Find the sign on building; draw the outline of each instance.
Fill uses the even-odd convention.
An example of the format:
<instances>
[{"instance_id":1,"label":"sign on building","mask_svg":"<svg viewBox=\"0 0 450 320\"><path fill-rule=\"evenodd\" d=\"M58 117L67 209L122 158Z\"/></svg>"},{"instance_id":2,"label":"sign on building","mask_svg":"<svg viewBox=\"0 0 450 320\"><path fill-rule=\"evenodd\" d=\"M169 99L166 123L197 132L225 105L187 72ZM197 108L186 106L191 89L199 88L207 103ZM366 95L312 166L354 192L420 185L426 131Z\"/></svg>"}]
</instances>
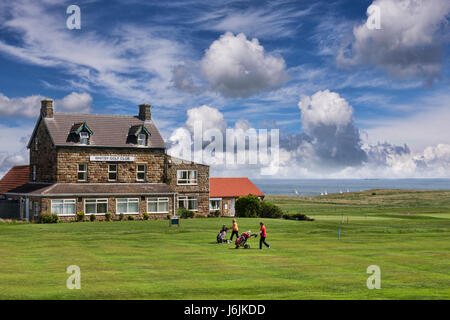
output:
<instances>
[{"instance_id":1,"label":"sign on building","mask_svg":"<svg viewBox=\"0 0 450 320\"><path fill-rule=\"evenodd\" d=\"M133 162L135 161L135 157L133 156L90 156L90 161L99 161L104 162L102 161L109 162Z\"/></svg>"}]
</instances>

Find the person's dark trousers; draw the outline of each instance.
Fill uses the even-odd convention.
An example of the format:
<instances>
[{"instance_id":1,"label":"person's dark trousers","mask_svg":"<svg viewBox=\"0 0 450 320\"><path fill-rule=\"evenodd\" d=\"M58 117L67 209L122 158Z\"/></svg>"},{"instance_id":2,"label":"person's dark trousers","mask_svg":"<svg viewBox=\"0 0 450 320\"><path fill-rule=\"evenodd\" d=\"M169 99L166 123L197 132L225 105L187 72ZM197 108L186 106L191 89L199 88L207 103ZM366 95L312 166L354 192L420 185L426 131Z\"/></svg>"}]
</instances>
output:
<instances>
[{"instance_id":1,"label":"person's dark trousers","mask_svg":"<svg viewBox=\"0 0 450 320\"><path fill-rule=\"evenodd\" d=\"M262 237L261 235L260 240L260 249L262 249L262 244L264 243L266 247L270 247L270 245L265 241L266 237Z\"/></svg>"},{"instance_id":2,"label":"person's dark trousers","mask_svg":"<svg viewBox=\"0 0 450 320\"><path fill-rule=\"evenodd\" d=\"M236 238L239 238L238 231L232 231L232 232L231 236L230 241L232 240L234 235L236 235Z\"/></svg>"}]
</instances>

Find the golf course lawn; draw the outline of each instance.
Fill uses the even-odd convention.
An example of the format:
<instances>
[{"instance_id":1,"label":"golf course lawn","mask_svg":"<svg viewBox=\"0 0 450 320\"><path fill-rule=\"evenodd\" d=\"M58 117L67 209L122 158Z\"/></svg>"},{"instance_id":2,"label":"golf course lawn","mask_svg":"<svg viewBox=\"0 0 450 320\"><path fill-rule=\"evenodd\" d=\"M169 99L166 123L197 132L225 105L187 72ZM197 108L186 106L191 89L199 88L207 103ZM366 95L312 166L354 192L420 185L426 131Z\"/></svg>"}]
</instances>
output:
<instances>
[{"instance_id":1,"label":"golf course lawn","mask_svg":"<svg viewBox=\"0 0 450 320\"><path fill-rule=\"evenodd\" d=\"M257 250L259 239L250 238L251 249L234 249L233 244L217 244L215 238L222 224L231 225L231 218L205 218L182 220L180 227L169 227L168 220L62 223L54 224L0 223L0 299L450 299L450 192L439 191L431 192L377 190L375 191L318 197L267 197L266 201L274 202L290 213L300 212L312 217L316 221L298 221L278 219L263 219L267 226L269 249ZM81 290L66 289L66 267L77 264L81 270ZM381 289L369 290L365 284L369 275L366 271L371 264L381 268ZM240 231L258 231L260 219L238 218ZM337 237L340 228L341 240Z\"/></svg>"}]
</instances>

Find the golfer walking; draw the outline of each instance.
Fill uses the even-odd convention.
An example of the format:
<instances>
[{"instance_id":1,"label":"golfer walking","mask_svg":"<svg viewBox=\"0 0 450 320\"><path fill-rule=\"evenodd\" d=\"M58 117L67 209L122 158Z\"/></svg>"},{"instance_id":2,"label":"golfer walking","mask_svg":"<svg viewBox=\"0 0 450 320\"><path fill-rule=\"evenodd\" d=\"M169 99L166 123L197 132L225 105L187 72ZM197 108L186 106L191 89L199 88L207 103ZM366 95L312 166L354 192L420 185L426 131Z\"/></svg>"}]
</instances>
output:
<instances>
[{"instance_id":1,"label":"golfer walking","mask_svg":"<svg viewBox=\"0 0 450 320\"><path fill-rule=\"evenodd\" d=\"M264 224L261 220L260 224L261 228L259 234L260 232L260 249L262 249L262 244L264 243L265 246L269 248L270 248L270 246L265 240L267 236L266 229Z\"/></svg>"},{"instance_id":2,"label":"golfer walking","mask_svg":"<svg viewBox=\"0 0 450 320\"><path fill-rule=\"evenodd\" d=\"M238 231L239 231L236 219L233 219L232 230L232 232L231 236L230 241L232 240L234 235L236 235L236 238L240 237L239 236Z\"/></svg>"}]
</instances>

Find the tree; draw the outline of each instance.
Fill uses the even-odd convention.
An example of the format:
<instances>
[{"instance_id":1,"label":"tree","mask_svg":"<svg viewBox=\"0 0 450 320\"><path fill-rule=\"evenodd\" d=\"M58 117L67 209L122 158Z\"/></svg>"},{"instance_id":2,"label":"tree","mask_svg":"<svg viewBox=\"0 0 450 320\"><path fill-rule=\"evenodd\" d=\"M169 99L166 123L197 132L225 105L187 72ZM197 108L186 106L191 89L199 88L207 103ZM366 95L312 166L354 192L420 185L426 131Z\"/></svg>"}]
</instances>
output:
<instances>
[{"instance_id":1,"label":"tree","mask_svg":"<svg viewBox=\"0 0 450 320\"><path fill-rule=\"evenodd\" d=\"M236 201L235 207L236 213L238 217L258 217L261 209L261 202L259 198L257 196L249 194L250 195L239 197Z\"/></svg>"}]
</instances>

